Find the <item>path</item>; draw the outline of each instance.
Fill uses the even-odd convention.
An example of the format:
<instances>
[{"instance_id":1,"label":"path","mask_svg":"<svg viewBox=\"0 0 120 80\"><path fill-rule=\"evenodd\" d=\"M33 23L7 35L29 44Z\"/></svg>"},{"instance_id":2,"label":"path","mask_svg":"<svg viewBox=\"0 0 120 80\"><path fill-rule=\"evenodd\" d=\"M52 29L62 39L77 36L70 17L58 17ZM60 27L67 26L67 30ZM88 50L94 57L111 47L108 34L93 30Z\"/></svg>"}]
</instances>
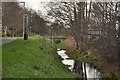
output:
<instances>
[{"instance_id":1,"label":"path","mask_svg":"<svg viewBox=\"0 0 120 80\"><path fill-rule=\"evenodd\" d=\"M10 42L15 40L17 38L0 38L0 45Z\"/></svg>"}]
</instances>

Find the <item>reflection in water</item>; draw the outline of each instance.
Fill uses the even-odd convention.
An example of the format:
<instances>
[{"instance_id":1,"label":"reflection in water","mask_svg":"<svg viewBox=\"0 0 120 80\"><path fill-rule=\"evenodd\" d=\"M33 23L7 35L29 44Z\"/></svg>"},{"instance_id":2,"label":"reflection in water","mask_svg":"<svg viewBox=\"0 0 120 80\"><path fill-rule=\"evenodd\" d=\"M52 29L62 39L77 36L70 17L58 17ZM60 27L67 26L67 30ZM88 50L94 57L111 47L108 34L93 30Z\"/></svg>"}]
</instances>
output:
<instances>
[{"instance_id":1,"label":"reflection in water","mask_svg":"<svg viewBox=\"0 0 120 80\"><path fill-rule=\"evenodd\" d=\"M69 58L68 55L65 54L66 51L65 50L61 50L57 49L60 51L57 51L58 55L61 56L62 59L66 59Z\"/></svg>"},{"instance_id":2,"label":"reflection in water","mask_svg":"<svg viewBox=\"0 0 120 80\"><path fill-rule=\"evenodd\" d=\"M97 80L99 77L100 79L100 72L99 72L95 69L91 68L88 63L85 63L86 67L86 77L89 78L95 78ZM84 65L82 65L83 67L83 73L85 73ZM84 64L83 62L82 64Z\"/></svg>"},{"instance_id":3,"label":"reflection in water","mask_svg":"<svg viewBox=\"0 0 120 80\"><path fill-rule=\"evenodd\" d=\"M66 65L70 65L69 70L73 71L75 61L74 60L70 60L66 59L61 62Z\"/></svg>"},{"instance_id":4,"label":"reflection in water","mask_svg":"<svg viewBox=\"0 0 120 80\"><path fill-rule=\"evenodd\" d=\"M91 78L95 78L95 80L100 80L97 78L100 78L100 72L99 72L95 69L91 68L88 63L82 63L83 70L84 76L85 77L87 77L87 80L89 80ZM71 59L69 59L69 56L64 53L67 51L58 49L56 50L58 50L57 53L63 60L62 59L62 63L65 65L66 65L70 66L67 68L72 71L73 71L74 66L75 62L75 60Z\"/></svg>"}]
</instances>

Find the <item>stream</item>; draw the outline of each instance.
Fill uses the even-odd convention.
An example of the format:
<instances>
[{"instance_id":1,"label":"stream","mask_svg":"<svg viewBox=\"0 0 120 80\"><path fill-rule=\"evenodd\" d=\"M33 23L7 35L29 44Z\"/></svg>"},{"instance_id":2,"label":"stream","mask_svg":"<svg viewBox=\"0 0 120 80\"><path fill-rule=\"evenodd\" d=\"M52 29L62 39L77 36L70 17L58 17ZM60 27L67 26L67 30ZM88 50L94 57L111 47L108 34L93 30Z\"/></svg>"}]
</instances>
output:
<instances>
[{"instance_id":1,"label":"stream","mask_svg":"<svg viewBox=\"0 0 120 80\"><path fill-rule=\"evenodd\" d=\"M82 71L85 78L86 75L87 80L89 80L89 78L94 78L98 80L99 80L100 76L100 72L99 72L95 69L89 66L91 65L88 63L86 63L82 62L82 65L83 71ZM65 50L57 49L57 54L63 59L62 62L64 65L68 65L69 66L68 69L73 72L74 70L75 60L74 59L70 59L68 55L67 55ZM85 75L85 73L86 73L86 74Z\"/></svg>"}]
</instances>

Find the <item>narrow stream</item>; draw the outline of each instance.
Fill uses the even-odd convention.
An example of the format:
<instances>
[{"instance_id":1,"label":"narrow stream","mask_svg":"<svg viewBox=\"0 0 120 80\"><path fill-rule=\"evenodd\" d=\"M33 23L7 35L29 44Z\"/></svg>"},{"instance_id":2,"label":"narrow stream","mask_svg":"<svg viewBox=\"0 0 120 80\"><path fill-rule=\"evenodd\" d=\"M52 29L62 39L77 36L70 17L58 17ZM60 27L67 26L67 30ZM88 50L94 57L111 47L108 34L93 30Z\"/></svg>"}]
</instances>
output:
<instances>
[{"instance_id":1,"label":"narrow stream","mask_svg":"<svg viewBox=\"0 0 120 80\"><path fill-rule=\"evenodd\" d=\"M85 75L86 75L87 78L87 80L89 80L89 78L95 78L96 79L99 80L100 77L100 72L99 72L95 69L91 67L90 67L89 63L84 63L84 62L82 62L82 68L83 68L84 77L85 77ZM68 68L70 71L74 71L73 69L74 69L75 61L74 59L70 59L69 56L67 55L65 50L57 49L57 53L63 59L62 62L64 65L68 65L69 66ZM86 74L85 74L86 73Z\"/></svg>"},{"instance_id":2,"label":"narrow stream","mask_svg":"<svg viewBox=\"0 0 120 80\"><path fill-rule=\"evenodd\" d=\"M85 63L86 67L85 65L85 69L84 69L84 63L82 63L83 69L83 73L85 73L85 70L86 68L86 74L87 78L95 78L95 80L100 80L96 78L100 78L100 72L99 72L95 69L91 67L90 66L88 63Z\"/></svg>"}]
</instances>

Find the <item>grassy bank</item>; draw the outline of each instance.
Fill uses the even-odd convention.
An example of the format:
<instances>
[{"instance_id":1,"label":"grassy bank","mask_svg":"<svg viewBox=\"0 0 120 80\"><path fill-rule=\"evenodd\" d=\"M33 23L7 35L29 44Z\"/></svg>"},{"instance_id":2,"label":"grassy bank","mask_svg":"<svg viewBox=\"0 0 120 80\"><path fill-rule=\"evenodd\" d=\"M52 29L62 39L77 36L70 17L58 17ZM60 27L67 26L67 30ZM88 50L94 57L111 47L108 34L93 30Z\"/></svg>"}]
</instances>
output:
<instances>
[{"instance_id":1,"label":"grassy bank","mask_svg":"<svg viewBox=\"0 0 120 80\"><path fill-rule=\"evenodd\" d=\"M37 38L39 37L30 37L28 41L24 41L22 38L18 38L18 39L12 42L5 44L1 47L3 47L2 59L3 57L3 78L74 78L78 77L78 75L73 73L67 70L69 69L61 63L61 59L59 57L56 53L57 44L55 48L55 44L47 43L47 42L44 37L44 40L43 37Z\"/></svg>"},{"instance_id":2,"label":"grassy bank","mask_svg":"<svg viewBox=\"0 0 120 80\"><path fill-rule=\"evenodd\" d=\"M2 46L0 44L0 80L2 77Z\"/></svg>"}]
</instances>

